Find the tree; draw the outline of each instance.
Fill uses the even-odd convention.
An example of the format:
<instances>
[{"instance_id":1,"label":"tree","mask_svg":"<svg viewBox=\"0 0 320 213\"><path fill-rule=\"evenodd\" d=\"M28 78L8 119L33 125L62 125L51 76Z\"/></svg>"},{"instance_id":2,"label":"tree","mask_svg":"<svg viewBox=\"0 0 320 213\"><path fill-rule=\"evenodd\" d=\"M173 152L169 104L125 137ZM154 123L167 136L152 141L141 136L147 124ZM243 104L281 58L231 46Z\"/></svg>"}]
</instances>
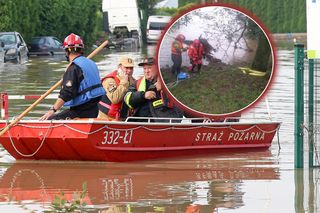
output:
<instances>
[{"instance_id":1,"label":"tree","mask_svg":"<svg viewBox=\"0 0 320 213\"><path fill-rule=\"evenodd\" d=\"M298 0L269 0L265 1L257 0L219 0L219 2L224 3L231 3L237 5L250 11L256 15L266 26L271 32L276 33L299 32L306 32L306 1ZM185 5L185 2L191 2L195 3L199 1L196 0L181 0ZM208 3L212 3L212 0L207 0Z\"/></svg>"},{"instance_id":2,"label":"tree","mask_svg":"<svg viewBox=\"0 0 320 213\"><path fill-rule=\"evenodd\" d=\"M265 35L261 33L260 32L258 39L258 45L253 62L251 66L252 69L255 70L266 72L268 69L270 63L271 50L270 45Z\"/></svg>"},{"instance_id":3,"label":"tree","mask_svg":"<svg viewBox=\"0 0 320 213\"><path fill-rule=\"evenodd\" d=\"M73 32L79 34L88 45L97 39L97 34L102 30L101 7L101 0L29 0L25 1L15 0L0 0L0 16L1 20L0 27L0 31L17 31L22 34L26 41L30 41L32 36L51 35L58 37L62 40L70 33Z\"/></svg>"},{"instance_id":4,"label":"tree","mask_svg":"<svg viewBox=\"0 0 320 213\"><path fill-rule=\"evenodd\" d=\"M140 21L141 23L141 28L143 40L146 40L146 36L145 31L147 24L148 17L155 14L155 8L154 10L155 5L161 0L137 0L138 7L142 12L143 16Z\"/></svg>"},{"instance_id":5,"label":"tree","mask_svg":"<svg viewBox=\"0 0 320 213\"><path fill-rule=\"evenodd\" d=\"M8 1L0 1L0 21L1 19L0 26L0 31L6 31L6 29L8 29L11 23L10 22L10 16L9 11L11 10L9 10L11 2L11 0L6 0Z\"/></svg>"}]
</instances>

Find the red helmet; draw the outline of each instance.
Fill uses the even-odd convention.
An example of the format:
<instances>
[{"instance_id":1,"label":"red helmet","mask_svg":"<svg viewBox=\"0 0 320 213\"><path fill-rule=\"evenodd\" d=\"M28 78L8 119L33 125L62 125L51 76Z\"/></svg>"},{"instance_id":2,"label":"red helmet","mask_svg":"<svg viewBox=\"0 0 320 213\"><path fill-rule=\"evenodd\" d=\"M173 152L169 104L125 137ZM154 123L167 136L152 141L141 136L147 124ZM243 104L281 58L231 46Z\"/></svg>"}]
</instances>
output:
<instances>
[{"instance_id":1,"label":"red helmet","mask_svg":"<svg viewBox=\"0 0 320 213\"><path fill-rule=\"evenodd\" d=\"M195 39L193 42L193 44L197 46L201 44L200 43L199 39Z\"/></svg>"},{"instance_id":2,"label":"red helmet","mask_svg":"<svg viewBox=\"0 0 320 213\"><path fill-rule=\"evenodd\" d=\"M84 48L84 44L81 38L77 35L73 33L72 33L69 35L64 39L63 46L65 49L68 48Z\"/></svg>"},{"instance_id":3,"label":"red helmet","mask_svg":"<svg viewBox=\"0 0 320 213\"><path fill-rule=\"evenodd\" d=\"M176 40L183 41L185 40L185 36L182 34L178 34L176 38Z\"/></svg>"}]
</instances>

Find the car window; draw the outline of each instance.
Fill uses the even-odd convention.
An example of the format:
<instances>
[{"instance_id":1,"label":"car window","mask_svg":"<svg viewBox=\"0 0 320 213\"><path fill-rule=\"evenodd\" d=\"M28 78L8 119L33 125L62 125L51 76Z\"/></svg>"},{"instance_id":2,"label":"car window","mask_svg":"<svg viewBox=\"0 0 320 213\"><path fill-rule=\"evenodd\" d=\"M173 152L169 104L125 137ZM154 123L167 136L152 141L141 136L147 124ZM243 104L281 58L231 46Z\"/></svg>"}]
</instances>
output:
<instances>
[{"instance_id":1,"label":"car window","mask_svg":"<svg viewBox=\"0 0 320 213\"><path fill-rule=\"evenodd\" d=\"M35 37L37 38L32 38L31 43L32 44L39 44L41 42L41 38Z\"/></svg>"},{"instance_id":2,"label":"car window","mask_svg":"<svg viewBox=\"0 0 320 213\"><path fill-rule=\"evenodd\" d=\"M45 38L41 38L39 42L39 44L42 44L43 45L48 43L46 39Z\"/></svg>"},{"instance_id":3,"label":"car window","mask_svg":"<svg viewBox=\"0 0 320 213\"><path fill-rule=\"evenodd\" d=\"M0 34L0 40L4 42L5 45L12 44L16 43L16 36L15 38L14 34Z\"/></svg>"},{"instance_id":4,"label":"car window","mask_svg":"<svg viewBox=\"0 0 320 213\"><path fill-rule=\"evenodd\" d=\"M55 45L55 44L52 39L53 38L47 37L46 40L47 44L51 47L54 47Z\"/></svg>"},{"instance_id":5,"label":"car window","mask_svg":"<svg viewBox=\"0 0 320 213\"><path fill-rule=\"evenodd\" d=\"M46 44L46 39L42 37L36 37L32 39L31 44L37 44L42 45Z\"/></svg>"},{"instance_id":6,"label":"car window","mask_svg":"<svg viewBox=\"0 0 320 213\"><path fill-rule=\"evenodd\" d=\"M150 24L149 29L152 30L164 30L167 23L159 22L150 22Z\"/></svg>"},{"instance_id":7,"label":"car window","mask_svg":"<svg viewBox=\"0 0 320 213\"><path fill-rule=\"evenodd\" d=\"M58 40L54 38L53 41L55 42L56 46L59 46L57 47L62 46L62 43Z\"/></svg>"}]
</instances>

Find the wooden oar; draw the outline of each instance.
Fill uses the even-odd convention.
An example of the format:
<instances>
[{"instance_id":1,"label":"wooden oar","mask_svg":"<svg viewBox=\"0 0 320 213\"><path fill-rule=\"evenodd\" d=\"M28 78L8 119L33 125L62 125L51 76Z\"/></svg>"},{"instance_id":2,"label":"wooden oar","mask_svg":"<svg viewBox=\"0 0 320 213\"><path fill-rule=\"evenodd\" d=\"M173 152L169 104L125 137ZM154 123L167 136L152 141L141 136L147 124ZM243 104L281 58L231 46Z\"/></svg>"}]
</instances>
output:
<instances>
[{"instance_id":1,"label":"wooden oar","mask_svg":"<svg viewBox=\"0 0 320 213\"><path fill-rule=\"evenodd\" d=\"M5 133L13 126L17 123L26 115L36 106L44 99L53 91L62 84L62 78L45 93L42 95L31 105L23 112L13 121L9 124L0 132L0 136L1 136ZM91 58L97 54L99 52L108 44L108 40L107 40L103 43L90 54L86 57L88 58Z\"/></svg>"}]
</instances>

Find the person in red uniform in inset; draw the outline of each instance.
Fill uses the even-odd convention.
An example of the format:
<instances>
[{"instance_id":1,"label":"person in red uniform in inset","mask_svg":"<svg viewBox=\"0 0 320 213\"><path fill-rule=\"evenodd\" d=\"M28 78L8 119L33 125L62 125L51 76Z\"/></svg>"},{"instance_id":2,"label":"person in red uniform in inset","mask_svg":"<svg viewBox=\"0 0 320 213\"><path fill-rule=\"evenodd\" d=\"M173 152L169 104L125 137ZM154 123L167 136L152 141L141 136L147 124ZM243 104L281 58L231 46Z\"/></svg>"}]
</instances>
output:
<instances>
[{"instance_id":1,"label":"person in red uniform in inset","mask_svg":"<svg viewBox=\"0 0 320 213\"><path fill-rule=\"evenodd\" d=\"M187 50L187 49L183 47L183 43L185 40L185 36L181 34L178 34L174 41L172 42L171 49L171 58L173 62L173 65L171 70L172 74L176 76L180 73L181 69L182 61L182 52Z\"/></svg>"},{"instance_id":2,"label":"person in red uniform in inset","mask_svg":"<svg viewBox=\"0 0 320 213\"><path fill-rule=\"evenodd\" d=\"M204 49L202 44L200 43L199 39L195 39L191 45L189 47L188 51L188 55L190 59L190 64L191 62L192 67L191 71L195 71L194 69L197 65L197 72L201 73L200 72L200 71L202 64L202 57L203 59L205 52L204 54Z\"/></svg>"}]
</instances>

